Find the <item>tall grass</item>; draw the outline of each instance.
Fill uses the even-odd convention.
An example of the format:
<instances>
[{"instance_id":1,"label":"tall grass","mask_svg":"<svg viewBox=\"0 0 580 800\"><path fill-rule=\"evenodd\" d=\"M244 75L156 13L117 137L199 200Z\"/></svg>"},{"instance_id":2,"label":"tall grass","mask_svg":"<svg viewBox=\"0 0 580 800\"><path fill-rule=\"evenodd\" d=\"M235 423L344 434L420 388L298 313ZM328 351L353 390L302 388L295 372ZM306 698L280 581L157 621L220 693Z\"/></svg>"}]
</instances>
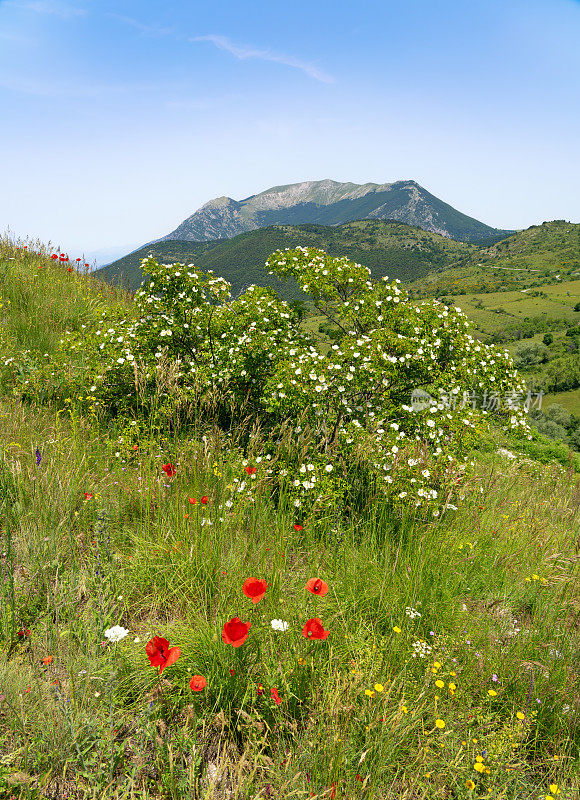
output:
<instances>
[{"instance_id":1,"label":"tall grass","mask_svg":"<svg viewBox=\"0 0 580 800\"><path fill-rule=\"evenodd\" d=\"M0 403L0 518L2 542L0 702L0 797L197 798L319 797L370 798L577 798L580 788L579 622L580 492L576 475L557 464L540 466L533 460L477 453L477 473L459 508L428 524L378 503L346 519L337 508L334 520L297 531L292 511L257 488L254 501L225 505L240 463L231 456L232 438L216 431L144 432L135 448L58 406L19 402L6 385ZM97 308L127 300L87 276L67 273L43 254L24 254L4 241L0 256L4 348L17 359L21 349L50 355L64 326L88 324ZM181 648L181 657L161 675L148 662L144 644L158 634ZM247 641L238 649L223 643L222 625L235 615L252 624ZM255 605L241 592L244 580L253 575L269 582L265 598ZM318 616L330 634L325 641L308 641L301 633L305 621ZM314 597L303 587L314 576L330 585L326 597ZM131 633L115 646L106 640L105 629L122 624ZM192 693L188 682L194 673L207 678L204 692ZM286 632L272 629L271 619L289 623ZM161 468L169 462L177 467L171 478ZM269 691L275 686L282 703L277 704Z\"/></svg>"}]
</instances>

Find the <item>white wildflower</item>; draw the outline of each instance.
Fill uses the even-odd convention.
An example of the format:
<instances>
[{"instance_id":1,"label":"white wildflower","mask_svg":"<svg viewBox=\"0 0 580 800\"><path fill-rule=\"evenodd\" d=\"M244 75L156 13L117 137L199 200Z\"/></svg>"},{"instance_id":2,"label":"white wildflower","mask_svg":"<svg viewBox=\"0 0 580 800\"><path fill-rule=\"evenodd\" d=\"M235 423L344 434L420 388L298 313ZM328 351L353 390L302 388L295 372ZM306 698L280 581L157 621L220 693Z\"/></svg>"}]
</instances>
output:
<instances>
[{"instance_id":1,"label":"white wildflower","mask_svg":"<svg viewBox=\"0 0 580 800\"><path fill-rule=\"evenodd\" d=\"M129 630L121 626L115 626L111 628L106 630L104 636L112 643L116 643L120 641L128 635Z\"/></svg>"}]
</instances>

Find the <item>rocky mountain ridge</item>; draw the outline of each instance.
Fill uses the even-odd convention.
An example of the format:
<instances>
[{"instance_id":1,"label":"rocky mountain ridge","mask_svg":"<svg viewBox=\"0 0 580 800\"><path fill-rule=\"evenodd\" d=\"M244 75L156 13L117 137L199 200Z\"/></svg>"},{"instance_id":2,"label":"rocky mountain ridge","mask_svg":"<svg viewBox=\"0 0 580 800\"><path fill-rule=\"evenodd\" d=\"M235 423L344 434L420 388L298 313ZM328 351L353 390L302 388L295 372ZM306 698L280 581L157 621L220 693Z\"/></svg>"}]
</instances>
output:
<instances>
[{"instance_id":1,"label":"rocky mountain ridge","mask_svg":"<svg viewBox=\"0 0 580 800\"><path fill-rule=\"evenodd\" d=\"M209 201L186 219L173 231L157 240L206 241L231 238L237 235L272 225L290 225L311 224L338 225L361 219L393 220L419 227L424 230L461 241L476 242L492 238L501 239L514 231L496 229L463 214L434 196L414 181L410 180L379 184L375 183L357 184L349 182L343 183L326 179L272 187L262 192L239 201L223 196Z\"/></svg>"}]
</instances>

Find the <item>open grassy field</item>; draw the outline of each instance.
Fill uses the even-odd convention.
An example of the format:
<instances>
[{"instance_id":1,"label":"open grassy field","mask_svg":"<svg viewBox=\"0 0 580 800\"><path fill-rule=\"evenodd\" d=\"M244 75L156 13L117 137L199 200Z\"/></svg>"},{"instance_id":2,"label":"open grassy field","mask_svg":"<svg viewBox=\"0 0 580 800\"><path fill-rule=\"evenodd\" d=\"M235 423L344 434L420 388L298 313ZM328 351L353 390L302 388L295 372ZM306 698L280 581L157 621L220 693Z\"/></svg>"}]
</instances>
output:
<instances>
[{"instance_id":1,"label":"open grassy field","mask_svg":"<svg viewBox=\"0 0 580 800\"><path fill-rule=\"evenodd\" d=\"M551 403L557 403L561 405L569 411L577 416L580 416L580 389L576 389L571 391L556 393L546 394L543 400L542 406L546 407Z\"/></svg>"},{"instance_id":2,"label":"open grassy field","mask_svg":"<svg viewBox=\"0 0 580 800\"><path fill-rule=\"evenodd\" d=\"M409 512L396 514L380 500L346 517L340 508L324 523L311 524L270 494L259 451L250 454L244 469L232 457L241 433L193 424L188 430L162 431L143 425L132 439L68 409L71 402L22 402L5 378L0 399L0 568L0 798L100 799L337 798L385 800L576 799L580 793L580 479L572 466L534 460L497 429L485 448L473 452L474 470L462 491L460 504L427 521ZM91 327L103 310L131 308L127 297L40 254L25 254L4 243L0 252L0 296L2 365L14 358L26 372L25 350L52 355L64 329ZM228 507L232 482L243 479L254 486L253 500ZM267 582L257 602L244 584L251 577ZM71 354L71 365L82 367L83 352ZM328 638L310 625L318 619Z\"/></svg>"},{"instance_id":3,"label":"open grassy field","mask_svg":"<svg viewBox=\"0 0 580 800\"><path fill-rule=\"evenodd\" d=\"M462 309L483 334L490 334L510 323L522 321L527 317L543 317L564 320L572 324L580 323L580 312L574 311L574 307L580 300L580 279L543 286L539 289L526 291L522 290L462 295L454 298L455 304ZM533 291L542 292L541 296L534 296Z\"/></svg>"}]
</instances>

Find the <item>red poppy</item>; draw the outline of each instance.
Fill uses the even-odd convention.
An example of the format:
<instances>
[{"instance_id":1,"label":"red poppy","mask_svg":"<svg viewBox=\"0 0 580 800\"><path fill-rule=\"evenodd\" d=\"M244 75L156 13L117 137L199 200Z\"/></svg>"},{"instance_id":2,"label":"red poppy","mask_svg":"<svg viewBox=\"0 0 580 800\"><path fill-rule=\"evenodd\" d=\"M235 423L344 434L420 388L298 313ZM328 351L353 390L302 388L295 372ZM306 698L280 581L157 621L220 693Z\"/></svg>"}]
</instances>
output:
<instances>
[{"instance_id":1,"label":"red poppy","mask_svg":"<svg viewBox=\"0 0 580 800\"><path fill-rule=\"evenodd\" d=\"M197 504L197 500L194 498L188 498L189 503L193 505L193 504Z\"/></svg>"},{"instance_id":2,"label":"red poppy","mask_svg":"<svg viewBox=\"0 0 580 800\"><path fill-rule=\"evenodd\" d=\"M78 256L76 259L77 262L80 262L81 260L80 256L79 258Z\"/></svg>"},{"instance_id":3,"label":"red poppy","mask_svg":"<svg viewBox=\"0 0 580 800\"><path fill-rule=\"evenodd\" d=\"M302 633L305 638L321 640L327 639L329 635L329 631L325 631L323 627L322 622L319 618L309 619L303 628Z\"/></svg>"},{"instance_id":4,"label":"red poppy","mask_svg":"<svg viewBox=\"0 0 580 800\"><path fill-rule=\"evenodd\" d=\"M136 450L134 451L138 450L138 445L136 444L134 445L133 446L133 450Z\"/></svg>"},{"instance_id":5,"label":"red poppy","mask_svg":"<svg viewBox=\"0 0 580 800\"><path fill-rule=\"evenodd\" d=\"M252 475L256 473L257 472L257 468L252 466L249 466L245 468L245 470L248 475Z\"/></svg>"},{"instance_id":6,"label":"red poppy","mask_svg":"<svg viewBox=\"0 0 580 800\"><path fill-rule=\"evenodd\" d=\"M52 655L49 655L42 659L42 663L47 666L51 664L53 662L54 658Z\"/></svg>"},{"instance_id":7,"label":"red poppy","mask_svg":"<svg viewBox=\"0 0 580 800\"><path fill-rule=\"evenodd\" d=\"M207 686L207 682L205 678L200 675L194 675L191 679L189 684L192 691L196 692L200 692Z\"/></svg>"},{"instance_id":8,"label":"red poppy","mask_svg":"<svg viewBox=\"0 0 580 800\"><path fill-rule=\"evenodd\" d=\"M72 272L73 270L72 266L71 268L70 266L68 269L67 267L67 272Z\"/></svg>"},{"instance_id":9,"label":"red poppy","mask_svg":"<svg viewBox=\"0 0 580 800\"><path fill-rule=\"evenodd\" d=\"M230 668L228 671L231 676L235 676L235 670Z\"/></svg>"},{"instance_id":10,"label":"red poppy","mask_svg":"<svg viewBox=\"0 0 580 800\"><path fill-rule=\"evenodd\" d=\"M168 640L162 637L156 636L149 641L146 646L146 652L152 666L159 667L160 675L166 667L175 663L181 654L180 647L174 647L170 648Z\"/></svg>"},{"instance_id":11,"label":"red poppy","mask_svg":"<svg viewBox=\"0 0 580 800\"><path fill-rule=\"evenodd\" d=\"M275 701L277 705L280 705L282 701L278 694L278 691L276 687L272 687L270 691L271 696L274 701Z\"/></svg>"},{"instance_id":12,"label":"red poppy","mask_svg":"<svg viewBox=\"0 0 580 800\"><path fill-rule=\"evenodd\" d=\"M94 493L84 492L84 499L87 500L92 499Z\"/></svg>"},{"instance_id":13,"label":"red poppy","mask_svg":"<svg viewBox=\"0 0 580 800\"><path fill-rule=\"evenodd\" d=\"M17 632L17 635L19 639L23 639L30 636L30 630L28 629L22 629Z\"/></svg>"},{"instance_id":14,"label":"red poppy","mask_svg":"<svg viewBox=\"0 0 580 800\"><path fill-rule=\"evenodd\" d=\"M261 683L259 683L257 689L257 694L260 695L264 695L265 693L264 687L263 687Z\"/></svg>"},{"instance_id":15,"label":"red poppy","mask_svg":"<svg viewBox=\"0 0 580 800\"><path fill-rule=\"evenodd\" d=\"M239 647L245 642L248 637L248 633L251 623L244 623L238 618L236 617L225 623L222 632L222 639L226 644L230 644L234 647Z\"/></svg>"},{"instance_id":16,"label":"red poppy","mask_svg":"<svg viewBox=\"0 0 580 800\"><path fill-rule=\"evenodd\" d=\"M258 603L264 596L268 585L265 579L257 579L252 577L245 580L242 589L245 596L252 600L254 604Z\"/></svg>"},{"instance_id":17,"label":"red poppy","mask_svg":"<svg viewBox=\"0 0 580 800\"><path fill-rule=\"evenodd\" d=\"M166 473L167 477L172 477L176 474L176 470L174 466L170 463L169 463L162 466L163 471Z\"/></svg>"},{"instance_id":18,"label":"red poppy","mask_svg":"<svg viewBox=\"0 0 580 800\"><path fill-rule=\"evenodd\" d=\"M58 254L52 254L51 257L51 259L55 260L58 259Z\"/></svg>"},{"instance_id":19,"label":"red poppy","mask_svg":"<svg viewBox=\"0 0 580 800\"><path fill-rule=\"evenodd\" d=\"M308 580L305 589L311 593L322 597L326 595L329 589L328 584L320 578L315 578Z\"/></svg>"},{"instance_id":20,"label":"red poppy","mask_svg":"<svg viewBox=\"0 0 580 800\"><path fill-rule=\"evenodd\" d=\"M200 502L202 505L206 505L208 502L208 496L203 496L202 498L201 496Z\"/></svg>"},{"instance_id":21,"label":"red poppy","mask_svg":"<svg viewBox=\"0 0 580 800\"><path fill-rule=\"evenodd\" d=\"M294 529L297 531L299 531L303 530L303 526L299 524L294 524Z\"/></svg>"},{"instance_id":22,"label":"red poppy","mask_svg":"<svg viewBox=\"0 0 580 800\"><path fill-rule=\"evenodd\" d=\"M85 267L89 267L89 264L87 263L84 264Z\"/></svg>"}]
</instances>

